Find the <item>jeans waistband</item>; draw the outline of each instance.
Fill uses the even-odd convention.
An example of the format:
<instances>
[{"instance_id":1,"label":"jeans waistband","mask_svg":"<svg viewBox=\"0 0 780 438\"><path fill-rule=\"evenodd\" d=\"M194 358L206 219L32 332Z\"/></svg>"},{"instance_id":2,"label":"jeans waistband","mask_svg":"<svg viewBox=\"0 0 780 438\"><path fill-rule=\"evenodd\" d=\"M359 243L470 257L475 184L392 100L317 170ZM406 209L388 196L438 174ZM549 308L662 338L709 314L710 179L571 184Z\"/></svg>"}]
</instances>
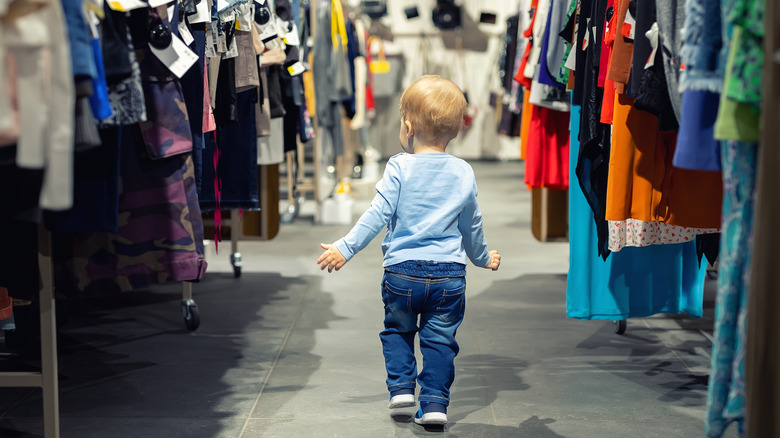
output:
<instances>
[{"instance_id":1,"label":"jeans waistband","mask_svg":"<svg viewBox=\"0 0 780 438\"><path fill-rule=\"evenodd\" d=\"M420 260L410 260L386 267L384 271L395 273L408 275L418 277L428 278L435 277L465 277L466 273L466 265L460 263L450 262L440 262Z\"/></svg>"}]
</instances>

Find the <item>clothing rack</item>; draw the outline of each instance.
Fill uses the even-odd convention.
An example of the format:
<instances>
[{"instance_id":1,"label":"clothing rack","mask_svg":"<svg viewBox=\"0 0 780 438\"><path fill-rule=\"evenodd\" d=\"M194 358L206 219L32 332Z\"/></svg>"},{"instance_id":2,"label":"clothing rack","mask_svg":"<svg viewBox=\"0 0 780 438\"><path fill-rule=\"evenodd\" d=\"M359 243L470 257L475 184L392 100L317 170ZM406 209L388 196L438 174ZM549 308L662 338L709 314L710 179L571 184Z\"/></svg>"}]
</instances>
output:
<instances>
[{"instance_id":1,"label":"clothing rack","mask_svg":"<svg viewBox=\"0 0 780 438\"><path fill-rule=\"evenodd\" d=\"M38 259L40 275L40 288L39 303L41 342L41 372L0 372L0 387L37 387L42 389L44 432L44 438L60 438L58 363L57 348L57 331L54 289L54 268L52 256L52 241L50 232L41 224L38 228ZM192 298L192 283L186 281L182 283L183 290L182 311L185 315L185 324L190 331L198 328L200 320L197 306Z\"/></svg>"},{"instance_id":2,"label":"clothing rack","mask_svg":"<svg viewBox=\"0 0 780 438\"><path fill-rule=\"evenodd\" d=\"M41 372L0 372L0 387L41 387L43 392L44 437L49 438L56 438L60 437L59 428L58 362L57 357L56 321L53 276L54 272L52 256L51 234L41 224L38 229L39 263L41 286L39 300L41 339Z\"/></svg>"}]
</instances>

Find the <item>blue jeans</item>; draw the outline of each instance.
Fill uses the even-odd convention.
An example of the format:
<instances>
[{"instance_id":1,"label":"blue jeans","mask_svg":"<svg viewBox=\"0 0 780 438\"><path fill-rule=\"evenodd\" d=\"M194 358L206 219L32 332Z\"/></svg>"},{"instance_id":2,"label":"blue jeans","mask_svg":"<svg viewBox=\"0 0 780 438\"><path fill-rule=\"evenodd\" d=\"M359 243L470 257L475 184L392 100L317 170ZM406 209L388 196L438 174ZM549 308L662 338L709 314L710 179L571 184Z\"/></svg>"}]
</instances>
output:
<instances>
[{"instance_id":1,"label":"blue jeans","mask_svg":"<svg viewBox=\"0 0 780 438\"><path fill-rule=\"evenodd\" d=\"M460 350L455 338L456 332L464 317L465 299L465 277L424 277L386 271L382 281L382 297L385 310L384 329L380 334L386 364L388 389L392 392L401 389L415 389L418 381L420 385L419 401L449 404L449 389L454 380L454 359ZM414 348L414 337L419 331L420 347L423 358L423 368L418 376Z\"/></svg>"}]
</instances>

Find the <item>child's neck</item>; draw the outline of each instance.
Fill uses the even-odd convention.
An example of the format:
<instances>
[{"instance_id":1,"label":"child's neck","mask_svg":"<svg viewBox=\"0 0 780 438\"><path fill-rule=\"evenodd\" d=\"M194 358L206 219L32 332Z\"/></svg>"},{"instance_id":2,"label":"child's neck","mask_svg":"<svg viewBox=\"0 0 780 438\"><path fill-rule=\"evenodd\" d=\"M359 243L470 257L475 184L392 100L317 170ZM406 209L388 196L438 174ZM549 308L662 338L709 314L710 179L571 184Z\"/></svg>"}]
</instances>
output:
<instances>
[{"instance_id":1,"label":"child's neck","mask_svg":"<svg viewBox=\"0 0 780 438\"><path fill-rule=\"evenodd\" d=\"M438 153L445 153L446 143L442 144L434 143L421 143L415 142L413 154Z\"/></svg>"}]
</instances>

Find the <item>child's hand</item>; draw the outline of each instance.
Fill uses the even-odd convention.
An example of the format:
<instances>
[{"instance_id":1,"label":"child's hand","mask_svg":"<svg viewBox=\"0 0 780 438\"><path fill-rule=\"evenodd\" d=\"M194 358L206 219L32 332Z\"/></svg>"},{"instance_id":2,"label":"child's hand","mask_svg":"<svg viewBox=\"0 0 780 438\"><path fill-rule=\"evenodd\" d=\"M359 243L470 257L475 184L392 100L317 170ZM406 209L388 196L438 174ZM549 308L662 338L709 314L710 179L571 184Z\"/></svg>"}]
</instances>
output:
<instances>
[{"instance_id":1,"label":"child's hand","mask_svg":"<svg viewBox=\"0 0 780 438\"><path fill-rule=\"evenodd\" d=\"M493 271L497 271L500 265L501 259L501 257L499 253L495 250L490 250L492 251L489 251L491 258L490 263L484 268L488 269L492 269Z\"/></svg>"},{"instance_id":2,"label":"child's hand","mask_svg":"<svg viewBox=\"0 0 780 438\"><path fill-rule=\"evenodd\" d=\"M327 267L329 274L335 269L337 271L346 264L347 261L335 245L321 243L321 247L326 251L318 258L316 263L320 265L320 269L323 270Z\"/></svg>"}]
</instances>

